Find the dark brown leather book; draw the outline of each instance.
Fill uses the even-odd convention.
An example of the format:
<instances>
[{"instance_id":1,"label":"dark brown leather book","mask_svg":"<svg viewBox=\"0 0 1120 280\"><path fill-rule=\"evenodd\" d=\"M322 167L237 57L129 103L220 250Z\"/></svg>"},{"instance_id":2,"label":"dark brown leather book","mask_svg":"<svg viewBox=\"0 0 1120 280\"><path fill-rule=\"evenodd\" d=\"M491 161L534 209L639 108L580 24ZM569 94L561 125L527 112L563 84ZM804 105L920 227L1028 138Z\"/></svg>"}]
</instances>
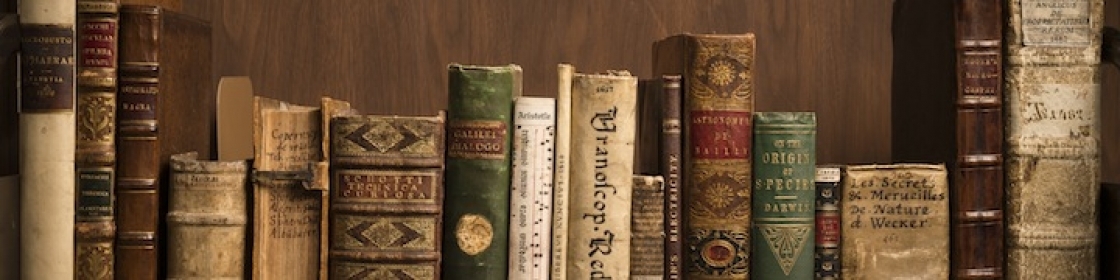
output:
<instances>
[{"instance_id":1,"label":"dark brown leather book","mask_svg":"<svg viewBox=\"0 0 1120 280\"><path fill-rule=\"evenodd\" d=\"M0 249L0 267L0 279L18 279L20 275L20 197L19 156L0 157ZM14 3L4 6L0 6L0 11L4 12L0 18L0 92L17 92L16 80L19 76L17 72L17 51L20 45L20 27ZM5 94L0 96L0 135L6 135L0 138L0 154L15 155L19 154L19 147L18 94Z\"/></svg>"},{"instance_id":2,"label":"dark brown leather book","mask_svg":"<svg viewBox=\"0 0 1120 280\"><path fill-rule=\"evenodd\" d=\"M688 185L683 185L684 238L685 272L686 278L701 279L749 279L749 267L751 203L751 114L754 110L755 35L749 34L688 34L672 36L655 43L653 47L655 75L678 74L683 75L682 99L684 136L682 173Z\"/></svg>"},{"instance_id":3,"label":"dark brown leather book","mask_svg":"<svg viewBox=\"0 0 1120 280\"><path fill-rule=\"evenodd\" d=\"M660 146L661 153L660 172L664 179L665 251L665 267L663 275L667 280L680 280L683 273L682 237L682 203L681 188L683 184L681 147L681 75L665 75L661 77L662 94L662 113Z\"/></svg>"},{"instance_id":4,"label":"dark brown leather book","mask_svg":"<svg viewBox=\"0 0 1120 280\"><path fill-rule=\"evenodd\" d=\"M998 0L955 0L957 66L956 131L956 157L948 161L951 172L951 227L951 272L955 279L1001 279L1003 275L1004 252L1003 247L1003 199L1004 195L1002 145L1003 130L1002 91L1002 1Z\"/></svg>"},{"instance_id":5,"label":"dark brown leather book","mask_svg":"<svg viewBox=\"0 0 1120 280\"><path fill-rule=\"evenodd\" d=\"M157 279L160 275L161 245L162 241L159 237L163 228L166 196L164 192L168 185L169 159L172 154L195 151L204 156L211 156L214 132L215 98L210 66L211 48L211 29L207 22L155 6L122 5L120 12L119 45L119 70L117 155L116 214L117 230L115 268L116 279Z\"/></svg>"},{"instance_id":6,"label":"dark brown leather book","mask_svg":"<svg viewBox=\"0 0 1120 280\"><path fill-rule=\"evenodd\" d=\"M441 217L443 197L444 133L445 116L441 114L433 117L391 116L340 116L331 119L331 153L330 266L330 279L440 279Z\"/></svg>"},{"instance_id":7,"label":"dark brown leather book","mask_svg":"<svg viewBox=\"0 0 1120 280\"><path fill-rule=\"evenodd\" d=\"M77 6L77 55L76 146L75 163L77 199L75 233L75 279L113 279L113 272L115 225L113 218L113 190L115 175L115 124L117 85L117 40L119 3L114 0L80 0Z\"/></svg>"}]
</instances>

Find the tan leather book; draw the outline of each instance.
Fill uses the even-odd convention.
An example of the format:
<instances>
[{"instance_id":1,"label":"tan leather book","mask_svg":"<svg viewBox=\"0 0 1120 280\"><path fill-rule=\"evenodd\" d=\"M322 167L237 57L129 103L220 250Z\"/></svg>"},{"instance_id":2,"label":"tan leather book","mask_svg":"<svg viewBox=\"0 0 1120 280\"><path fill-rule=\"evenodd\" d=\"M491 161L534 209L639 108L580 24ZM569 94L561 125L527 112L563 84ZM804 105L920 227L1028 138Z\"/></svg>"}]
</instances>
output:
<instances>
[{"instance_id":1,"label":"tan leather book","mask_svg":"<svg viewBox=\"0 0 1120 280\"><path fill-rule=\"evenodd\" d=\"M624 71L612 71L605 74L588 74L576 73L572 80L572 112L570 200L567 259L567 273L568 277L589 277L593 279L630 279L631 223L631 210L637 110L637 78Z\"/></svg>"},{"instance_id":2,"label":"tan leather book","mask_svg":"<svg viewBox=\"0 0 1120 280\"><path fill-rule=\"evenodd\" d=\"M550 272L550 279L567 279L567 256L570 202L571 139L572 87L572 77L574 73L574 67L567 64L559 64L557 67L558 87L556 98L556 131L554 151L554 167L552 191L553 195L552 213L552 222Z\"/></svg>"},{"instance_id":3,"label":"tan leather book","mask_svg":"<svg viewBox=\"0 0 1120 280\"><path fill-rule=\"evenodd\" d=\"M20 253L22 279L74 279L75 177L75 46L76 0L21 0L17 5L21 23L20 84L19 148L21 192L20 243L23 249Z\"/></svg>"},{"instance_id":4,"label":"tan leather book","mask_svg":"<svg viewBox=\"0 0 1120 280\"><path fill-rule=\"evenodd\" d=\"M858 165L846 167L842 176L841 221L842 279L860 280L895 279L949 279L949 198L946 168L942 165L920 164L898 164L894 165Z\"/></svg>"},{"instance_id":5,"label":"tan leather book","mask_svg":"<svg viewBox=\"0 0 1120 280\"><path fill-rule=\"evenodd\" d=\"M248 194L247 189L248 165L246 161L211 161L198 159L198 153L190 152L171 156L170 163L171 168L167 220L167 279L242 279L245 269Z\"/></svg>"},{"instance_id":6,"label":"tan leather book","mask_svg":"<svg viewBox=\"0 0 1120 280\"><path fill-rule=\"evenodd\" d=\"M326 279L326 223L328 186L322 184L321 162L324 157L321 125L322 111L316 107L301 106L257 96L254 105L254 147L255 151L252 222L252 279Z\"/></svg>"},{"instance_id":7,"label":"tan leather book","mask_svg":"<svg viewBox=\"0 0 1120 280\"><path fill-rule=\"evenodd\" d=\"M119 5L115 0L79 0L77 14L77 98L76 123L77 132L75 165L77 194L75 240L76 279L114 279L113 271L115 227L113 205L113 190L115 178L116 162L115 144L117 79L117 45Z\"/></svg>"},{"instance_id":8,"label":"tan leather book","mask_svg":"<svg viewBox=\"0 0 1120 280\"><path fill-rule=\"evenodd\" d=\"M447 119L442 113L436 116L388 116L366 115L337 116L331 119L331 141L330 278L336 279L440 279L441 217L443 199L444 127Z\"/></svg>"},{"instance_id":9,"label":"tan leather book","mask_svg":"<svg viewBox=\"0 0 1120 280\"><path fill-rule=\"evenodd\" d=\"M214 85L212 80L210 63L211 31L209 24L199 19L153 6L122 5L120 12L117 108L117 125L116 216L117 230L114 268L117 279L157 279L161 275L163 236L165 206L169 172L168 163L171 155L195 150L202 155L211 155L214 138Z\"/></svg>"},{"instance_id":10,"label":"tan leather book","mask_svg":"<svg viewBox=\"0 0 1120 280\"><path fill-rule=\"evenodd\" d=\"M1007 248L1006 275L1007 279L1096 279L1098 231L1097 223L1101 159L1100 59L1104 13L1104 0L1009 0L1005 36L1005 147Z\"/></svg>"}]
</instances>

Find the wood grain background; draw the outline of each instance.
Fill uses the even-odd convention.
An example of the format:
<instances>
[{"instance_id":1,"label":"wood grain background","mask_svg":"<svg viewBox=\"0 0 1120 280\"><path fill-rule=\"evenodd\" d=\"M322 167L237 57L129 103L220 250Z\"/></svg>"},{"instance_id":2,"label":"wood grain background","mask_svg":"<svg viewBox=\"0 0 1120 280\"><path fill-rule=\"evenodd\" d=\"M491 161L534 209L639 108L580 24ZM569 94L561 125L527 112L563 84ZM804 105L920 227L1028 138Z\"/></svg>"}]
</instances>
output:
<instances>
[{"instance_id":1,"label":"wood grain background","mask_svg":"<svg viewBox=\"0 0 1120 280\"><path fill-rule=\"evenodd\" d=\"M386 0L183 0L184 12L212 21L215 83L220 76L250 75L259 95L312 105L323 95L349 100L365 114L431 114L446 107L446 65L453 62L476 64L520 64L524 69L527 95L555 96L555 64L572 62L582 73L625 68L643 78L651 78L651 42L676 33L719 33L754 32L758 38L757 111L805 110L818 112L818 161L822 163L883 163L892 161L892 130L892 118L923 118L915 114L892 114L893 99L913 103L922 101L925 95L952 95L952 69L952 46L951 0L736 0L687 1L659 0L601 1L586 0L554 1L480 0L460 1ZM1120 167L1120 127L1120 111L1113 105L1120 101L1120 73L1114 66L1103 66L1104 175L1107 181L1120 182L1120 174L1109 171ZM15 134L0 134L0 174L15 173ZM1120 25L1116 0L1107 0L1107 21L1110 26ZM0 132L14 132L15 114L0 114ZM14 93L4 93L2 112L14 112ZM13 0L2 0L0 7L14 10Z\"/></svg>"}]
</instances>

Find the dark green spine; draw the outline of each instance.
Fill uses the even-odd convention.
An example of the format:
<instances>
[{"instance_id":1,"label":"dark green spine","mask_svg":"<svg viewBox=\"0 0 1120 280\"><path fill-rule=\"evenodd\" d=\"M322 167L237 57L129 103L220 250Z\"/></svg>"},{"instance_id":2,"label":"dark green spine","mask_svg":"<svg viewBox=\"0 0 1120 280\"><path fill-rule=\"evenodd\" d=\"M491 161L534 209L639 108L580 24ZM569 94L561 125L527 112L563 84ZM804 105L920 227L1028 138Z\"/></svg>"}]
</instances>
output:
<instances>
[{"instance_id":1,"label":"dark green spine","mask_svg":"<svg viewBox=\"0 0 1120 280\"><path fill-rule=\"evenodd\" d=\"M753 172L752 233L752 278L763 279L813 279L814 265L815 167L815 135L816 127L815 114L811 112L762 112L754 114Z\"/></svg>"},{"instance_id":2,"label":"dark green spine","mask_svg":"<svg viewBox=\"0 0 1120 280\"><path fill-rule=\"evenodd\" d=\"M446 172L442 248L442 274L444 279L484 280L489 279L505 279L507 274L510 179L511 121L513 99L520 91L520 68L515 65L494 67L451 65L449 69L449 89Z\"/></svg>"}]
</instances>

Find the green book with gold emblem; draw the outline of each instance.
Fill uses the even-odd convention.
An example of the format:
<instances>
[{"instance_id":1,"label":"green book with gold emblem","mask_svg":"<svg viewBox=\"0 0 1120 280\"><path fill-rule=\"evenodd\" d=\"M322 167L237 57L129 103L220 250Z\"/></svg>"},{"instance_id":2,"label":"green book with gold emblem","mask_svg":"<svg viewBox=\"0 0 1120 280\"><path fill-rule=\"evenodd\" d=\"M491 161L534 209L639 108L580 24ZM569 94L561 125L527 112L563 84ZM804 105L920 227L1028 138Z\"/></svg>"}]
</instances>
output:
<instances>
[{"instance_id":1,"label":"green book with gold emblem","mask_svg":"<svg viewBox=\"0 0 1120 280\"><path fill-rule=\"evenodd\" d=\"M814 247L815 233L814 229L815 203L815 137L816 125L815 114L811 112L758 112L754 114L753 156L752 249L752 274L762 279L814 279Z\"/></svg>"},{"instance_id":2,"label":"green book with gold emblem","mask_svg":"<svg viewBox=\"0 0 1120 280\"><path fill-rule=\"evenodd\" d=\"M457 64L449 66L449 91L445 182L445 196L442 237L442 279L469 279L473 280L506 279L508 271L508 251L509 207L511 176L511 128L513 100L521 91L521 68L515 65L503 66L466 66Z\"/></svg>"}]
</instances>

